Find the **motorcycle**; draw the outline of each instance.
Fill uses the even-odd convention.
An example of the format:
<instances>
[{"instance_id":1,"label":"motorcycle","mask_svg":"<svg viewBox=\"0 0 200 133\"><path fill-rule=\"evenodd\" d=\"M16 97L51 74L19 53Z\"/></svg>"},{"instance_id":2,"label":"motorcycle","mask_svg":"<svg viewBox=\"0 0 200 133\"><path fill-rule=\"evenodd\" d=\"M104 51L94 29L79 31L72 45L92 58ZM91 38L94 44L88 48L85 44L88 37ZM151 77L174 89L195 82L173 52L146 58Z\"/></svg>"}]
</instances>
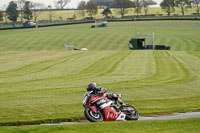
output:
<instances>
[{"instance_id":1,"label":"motorcycle","mask_svg":"<svg viewBox=\"0 0 200 133\"><path fill-rule=\"evenodd\" d=\"M119 107L118 108L117 101L109 99L108 100L108 96L105 93L100 95L95 95L90 93L92 92L86 92L84 96L84 98L82 102L84 109L85 107L84 113L85 117L91 122L111 121L115 121L134 120L138 120L139 116L139 115L136 109L132 106L128 104L124 104ZM121 94L117 94L119 100L121 98Z\"/></svg>"}]
</instances>

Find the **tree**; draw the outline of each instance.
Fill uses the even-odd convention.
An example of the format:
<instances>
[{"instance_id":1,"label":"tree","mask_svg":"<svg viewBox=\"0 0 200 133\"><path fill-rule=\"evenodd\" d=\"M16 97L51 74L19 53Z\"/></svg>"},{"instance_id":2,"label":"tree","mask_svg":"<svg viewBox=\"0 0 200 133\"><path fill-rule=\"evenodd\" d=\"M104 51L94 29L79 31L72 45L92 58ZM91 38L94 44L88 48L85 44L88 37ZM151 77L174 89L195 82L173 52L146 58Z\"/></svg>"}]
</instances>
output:
<instances>
[{"instance_id":1,"label":"tree","mask_svg":"<svg viewBox=\"0 0 200 133\"><path fill-rule=\"evenodd\" d=\"M49 9L48 17L49 15L49 21L52 22L53 15L52 6L50 5L49 4L47 8Z\"/></svg>"},{"instance_id":2,"label":"tree","mask_svg":"<svg viewBox=\"0 0 200 133\"><path fill-rule=\"evenodd\" d=\"M140 0L136 0L134 1L135 5L135 14L136 12L138 17L139 13L141 13L142 5Z\"/></svg>"},{"instance_id":3,"label":"tree","mask_svg":"<svg viewBox=\"0 0 200 133\"><path fill-rule=\"evenodd\" d=\"M191 7L191 3L190 0L175 0L175 5L176 7L180 7L181 9L182 14L184 17L185 11L186 9L190 7Z\"/></svg>"},{"instance_id":4,"label":"tree","mask_svg":"<svg viewBox=\"0 0 200 133\"><path fill-rule=\"evenodd\" d=\"M86 2L85 1L81 1L78 5L77 9L79 9L77 11L79 15L83 17L83 20L85 16Z\"/></svg>"},{"instance_id":5,"label":"tree","mask_svg":"<svg viewBox=\"0 0 200 133\"><path fill-rule=\"evenodd\" d=\"M88 14L91 18L92 19L94 15L96 15L98 13L98 9L97 5L93 2L92 1L88 1L86 5L86 9Z\"/></svg>"},{"instance_id":6,"label":"tree","mask_svg":"<svg viewBox=\"0 0 200 133\"><path fill-rule=\"evenodd\" d=\"M58 4L58 8L63 9L64 9L64 7L71 1L69 0L57 0L56 3L57 4L56 7Z\"/></svg>"},{"instance_id":7,"label":"tree","mask_svg":"<svg viewBox=\"0 0 200 133\"><path fill-rule=\"evenodd\" d=\"M86 8L86 2L85 1L81 1L78 5L77 9L81 10L85 10Z\"/></svg>"},{"instance_id":8,"label":"tree","mask_svg":"<svg viewBox=\"0 0 200 133\"><path fill-rule=\"evenodd\" d=\"M76 14L73 15L73 20L76 20L77 16L76 18Z\"/></svg>"},{"instance_id":9,"label":"tree","mask_svg":"<svg viewBox=\"0 0 200 133\"><path fill-rule=\"evenodd\" d=\"M10 19L13 23L13 26L15 26L14 23L17 21L18 15L19 14L17 8L17 4L13 1L11 1L8 6L6 10L7 16L8 14L8 19Z\"/></svg>"},{"instance_id":10,"label":"tree","mask_svg":"<svg viewBox=\"0 0 200 133\"><path fill-rule=\"evenodd\" d=\"M24 12L23 15L24 13L23 17L28 20L31 20L33 18L32 11L30 10L32 7L31 3L28 1L26 1L24 6L23 11Z\"/></svg>"},{"instance_id":11,"label":"tree","mask_svg":"<svg viewBox=\"0 0 200 133\"><path fill-rule=\"evenodd\" d=\"M118 13L120 14L123 19L124 15L128 13L128 10L126 9L133 7L134 7L134 3L132 1L128 0L114 0L112 3L112 7L114 8L118 8L119 9Z\"/></svg>"},{"instance_id":12,"label":"tree","mask_svg":"<svg viewBox=\"0 0 200 133\"><path fill-rule=\"evenodd\" d=\"M113 13L111 12L110 8L107 8L105 9L104 10L101 14L103 14L107 19L108 17L108 15Z\"/></svg>"},{"instance_id":13,"label":"tree","mask_svg":"<svg viewBox=\"0 0 200 133\"><path fill-rule=\"evenodd\" d=\"M141 3L141 4L144 9L145 15L147 15L149 8L149 6L158 4L154 1L152 0L142 0Z\"/></svg>"},{"instance_id":14,"label":"tree","mask_svg":"<svg viewBox=\"0 0 200 133\"><path fill-rule=\"evenodd\" d=\"M3 21L3 13L4 12L0 11L0 21Z\"/></svg>"},{"instance_id":15,"label":"tree","mask_svg":"<svg viewBox=\"0 0 200 133\"><path fill-rule=\"evenodd\" d=\"M45 4L41 3L37 2L39 3L32 3L32 9L34 21L37 22L37 19L41 13L40 11L41 9L45 9Z\"/></svg>"},{"instance_id":16,"label":"tree","mask_svg":"<svg viewBox=\"0 0 200 133\"><path fill-rule=\"evenodd\" d=\"M192 6L193 7L195 8L197 14L199 15L200 13L200 0L191 0Z\"/></svg>"},{"instance_id":17,"label":"tree","mask_svg":"<svg viewBox=\"0 0 200 133\"><path fill-rule=\"evenodd\" d=\"M175 11L175 7L174 9L175 5L175 4L174 0L163 0L160 5L162 9L166 11L169 17L171 13Z\"/></svg>"},{"instance_id":18,"label":"tree","mask_svg":"<svg viewBox=\"0 0 200 133\"><path fill-rule=\"evenodd\" d=\"M23 21L24 16L23 18L24 15L24 11L23 11L25 3L25 0L20 0L16 1L16 3L18 8L19 14L21 21L22 23Z\"/></svg>"}]
</instances>

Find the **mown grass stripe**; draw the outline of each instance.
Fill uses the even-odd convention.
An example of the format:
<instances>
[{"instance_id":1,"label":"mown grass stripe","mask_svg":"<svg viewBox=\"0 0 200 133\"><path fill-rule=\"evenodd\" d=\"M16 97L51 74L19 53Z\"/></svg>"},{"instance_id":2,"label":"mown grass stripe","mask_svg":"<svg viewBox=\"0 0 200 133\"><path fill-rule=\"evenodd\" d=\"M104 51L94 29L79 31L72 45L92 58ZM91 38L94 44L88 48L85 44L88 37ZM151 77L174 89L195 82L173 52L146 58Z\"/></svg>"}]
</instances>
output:
<instances>
[{"instance_id":1,"label":"mown grass stripe","mask_svg":"<svg viewBox=\"0 0 200 133\"><path fill-rule=\"evenodd\" d=\"M174 45L175 49L173 50L180 51L182 48L183 50L183 46L185 45L185 42L181 39L175 39L177 40L175 44L174 42Z\"/></svg>"},{"instance_id":2,"label":"mown grass stripe","mask_svg":"<svg viewBox=\"0 0 200 133\"><path fill-rule=\"evenodd\" d=\"M24 76L22 75L26 76L31 75L33 77L32 73L33 74L35 74L40 73L44 71L46 71L51 68L59 65L65 63L69 62L73 60L77 60L75 59L80 58L80 56L84 57L85 56L89 56L89 54L85 54L84 56L84 54L80 52L80 53L73 52L71 55L63 56L64 57L54 58L49 60L45 60L40 62L32 63L34 64L29 64L25 66L19 68L15 70L10 70L7 72L2 72L4 73L3 77L2 81L4 81L3 79L7 78L4 76L5 74L8 77L10 77L17 76L15 77ZM12 82L14 83L18 83L23 82L25 81L18 81L16 82ZM37 78L37 80L42 80L41 78ZM3 84L5 84L8 82L3 82ZM30 81L36 81L34 79ZM90 54L92 54L91 52ZM31 80L27 80L29 81Z\"/></svg>"},{"instance_id":3,"label":"mown grass stripe","mask_svg":"<svg viewBox=\"0 0 200 133\"><path fill-rule=\"evenodd\" d=\"M30 74L41 72L48 69L60 64L61 64L67 61L71 58L76 58L77 54L79 56L80 52L79 54L75 53L73 53L73 54L69 56L69 55L57 58L46 60L30 64L27 65L16 69L2 72L0 72L1 76L0 75L0 79L2 75L4 79L5 77L6 74L6 77L15 76L20 76ZM50 63L52 64L49 64Z\"/></svg>"},{"instance_id":4,"label":"mown grass stripe","mask_svg":"<svg viewBox=\"0 0 200 133\"><path fill-rule=\"evenodd\" d=\"M121 84L119 85L125 84L131 86L144 86L160 84L173 84L177 82L180 83L184 83L193 81L195 78L196 77L187 70L182 63L164 51L155 51L157 52L153 52L154 56L154 57L156 60L156 71L151 77L143 78L135 80L129 80L121 82L120 81L114 84ZM163 56L162 54L164 54L164 56ZM158 57L161 56L162 55L162 57ZM159 53L163 53L161 54ZM108 83L107 85L109 85Z\"/></svg>"},{"instance_id":5,"label":"mown grass stripe","mask_svg":"<svg viewBox=\"0 0 200 133\"><path fill-rule=\"evenodd\" d=\"M192 38L190 39L192 43L192 47L193 46L191 50L191 51L195 51L200 47L199 43L200 45L200 40L198 39Z\"/></svg>"},{"instance_id":6,"label":"mown grass stripe","mask_svg":"<svg viewBox=\"0 0 200 133\"><path fill-rule=\"evenodd\" d=\"M27 82L26 80L24 81L11 82L13 83L9 85L12 86L13 86L13 87L17 85L17 86L21 84L22 85L27 85L33 83L44 83L42 82L51 83L49 84L55 83L56 85L56 83L61 81L64 80L68 82L76 81L88 78L90 78L86 76L90 76L92 75L88 73L84 73L82 76L81 73L73 74L68 74L66 73L65 75L55 76L56 77L41 78L43 79L39 78L30 80L30 78ZM0 85L1 86L5 86L3 85L9 84L5 82L1 84ZM87 55L86 53L86 57L83 57L87 59ZM101 58L105 57L105 54L103 57L99 57ZM53 84L52 88L54 86ZM91 52L90 54L92 54Z\"/></svg>"},{"instance_id":7,"label":"mown grass stripe","mask_svg":"<svg viewBox=\"0 0 200 133\"><path fill-rule=\"evenodd\" d=\"M122 56L122 55L119 57L115 56L117 57L117 59L112 59L112 64L113 63L115 63L111 65L111 63L107 65L112 66L107 70L106 71L106 72L99 75L97 76L103 76L113 73L118 67L121 62L125 60L126 57L127 59L127 55L128 57L131 53L132 52L127 52L127 53ZM114 60L114 62L113 61Z\"/></svg>"}]
</instances>

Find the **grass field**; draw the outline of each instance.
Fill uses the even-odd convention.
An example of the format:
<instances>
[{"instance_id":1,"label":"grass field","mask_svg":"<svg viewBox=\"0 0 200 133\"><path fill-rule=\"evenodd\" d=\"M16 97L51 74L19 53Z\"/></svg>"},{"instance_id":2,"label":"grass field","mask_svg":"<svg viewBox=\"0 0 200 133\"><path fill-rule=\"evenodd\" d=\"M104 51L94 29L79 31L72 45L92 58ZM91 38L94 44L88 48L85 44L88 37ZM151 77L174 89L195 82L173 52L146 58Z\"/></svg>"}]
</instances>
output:
<instances>
[{"instance_id":1,"label":"grass field","mask_svg":"<svg viewBox=\"0 0 200 133\"><path fill-rule=\"evenodd\" d=\"M109 28L103 28L91 29L90 24L86 24L33 29L16 30L0 31L0 121L1 125L27 123L55 122L84 119L83 109L81 102L85 91L85 87L88 82L95 81L99 85L106 87L109 92L122 93L124 102L134 105L138 110L140 115L155 114L161 114L179 112L195 111L200 109L200 68L200 21L155 21L153 22L135 22L109 23ZM131 37L134 37L135 31L146 32L156 32L156 44L162 44L171 45L172 51L153 51L149 50L143 51L129 51L128 47L128 43ZM86 47L90 50L86 52L76 51L65 51L63 44L74 44L78 48ZM63 128L81 128L83 125L75 125L71 127L67 126ZM161 128L156 130L160 130L168 122L162 122ZM188 122L180 119L180 123L186 123ZM195 123L199 119L191 119ZM13 129L4 129L8 131ZM194 128L194 132L198 131Z\"/></svg>"},{"instance_id":2,"label":"grass field","mask_svg":"<svg viewBox=\"0 0 200 133\"><path fill-rule=\"evenodd\" d=\"M66 26L52 27L48 28L34 29L18 30L4 31L0 31L0 51L28 51L51 50L64 50L64 44L72 44L78 47L86 47L90 50L127 50L128 43L131 37L134 37L136 32L156 32L156 44L161 44L170 45L172 48L172 50L179 51L196 51L200 50L199 41L199 32L200 22L198 21L154 21L151 22L147 21L141 22L124 22L108 23L109 28L101 28L93 29L89 27L93 24L86 24Z\"/></svg>"},{"instance_id":3,"label":"grass field","mask_svg":"<svg viewBox=\"0 0 200 133\"><path fill-rule=\"evenodd\" d=\"M46 126L26 127L10 127L0 128L1 133L11 133L9 132L16 133L67 133L86 133L90 132L101 133L122 133L120 132L127 133L177 133L199 133L200 131L200 127L199 129L200 124L199 121L199 117L198 119L194 119L176 120L156 121L147 121L119 122L109 122L95 123L81 124L75 125L55 126Z\"/></svg>"}]
</instances>

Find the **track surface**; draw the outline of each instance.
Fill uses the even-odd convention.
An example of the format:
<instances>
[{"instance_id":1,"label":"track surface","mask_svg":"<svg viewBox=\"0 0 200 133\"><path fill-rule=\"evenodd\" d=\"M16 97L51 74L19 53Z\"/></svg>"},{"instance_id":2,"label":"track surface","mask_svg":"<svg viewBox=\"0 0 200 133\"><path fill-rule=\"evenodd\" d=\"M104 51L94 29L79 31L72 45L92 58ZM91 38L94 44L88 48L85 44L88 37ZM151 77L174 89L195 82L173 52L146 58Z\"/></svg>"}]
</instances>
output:
<instances>
[{"instance_id":1,"label":"track surface","mask_svg":"<svg viewBox=\"0 0 200 133\"><path fill-rule=\"evenodd\" d=\"M176 113L172 114L160 115L154 115L150 116L140 117L139 120L163 120L178 119L182 119L191 118L195 118L200 117L200 112L188 112L186 113Z\"/></svg>"},{"instance_id":2,"label":"track surface","mask_svg":"<svg viewBox=\"0 0 200 133\"><path fill-rule=\"evenodd\" d=\"M165 120L180 119L195 118L199 118L200 116L200 112L189 112L185 113L176 113L172 114L160 115L154 115L150 116L140 117L139 120ZM84 121L76 122L67 122L57 123L53 123L39 124L42 125L63 125L76 124L87 123L90 121L85 120Z\"/></svg>"}]
</instances>

